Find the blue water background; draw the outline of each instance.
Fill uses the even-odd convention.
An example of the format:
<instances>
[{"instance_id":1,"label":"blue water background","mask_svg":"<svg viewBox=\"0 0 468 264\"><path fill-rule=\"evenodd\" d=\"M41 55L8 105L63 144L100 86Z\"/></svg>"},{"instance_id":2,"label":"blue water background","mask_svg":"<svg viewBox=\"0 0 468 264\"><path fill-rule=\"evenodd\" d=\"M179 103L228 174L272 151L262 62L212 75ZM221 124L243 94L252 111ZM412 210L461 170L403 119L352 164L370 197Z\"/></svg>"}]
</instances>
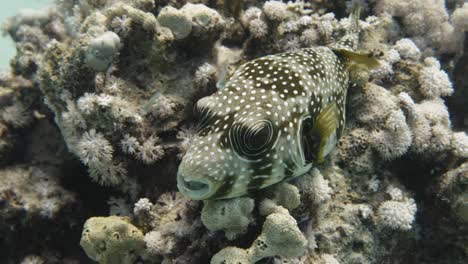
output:
<instances>
[{"instance_id":1,"label":"blue water background","mask_svg":"<svg viewBox=\"0 0 468 264\"><path fill-rule=\"evenodd\" d=\"M22 9L29 8L36 9L45 6L54 2L54 0L0 0L0 22L3 23L6 19L15 15L18 11ZM9 62L11 58L15 55L16 51L14 44L10 37L7 35L0 34L0 71L8 70Z\"/></svg>"}]
</instances>

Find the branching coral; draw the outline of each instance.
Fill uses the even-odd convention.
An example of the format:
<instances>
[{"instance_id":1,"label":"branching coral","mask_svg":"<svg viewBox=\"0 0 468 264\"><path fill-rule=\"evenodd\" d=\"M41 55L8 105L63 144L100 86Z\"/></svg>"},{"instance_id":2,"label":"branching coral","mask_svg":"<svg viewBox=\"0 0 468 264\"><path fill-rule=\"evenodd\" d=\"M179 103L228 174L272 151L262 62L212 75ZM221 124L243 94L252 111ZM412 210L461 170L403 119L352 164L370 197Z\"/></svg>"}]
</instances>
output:
<instances>
[{"instance_id":1,"label":"branching coral","mask_svg":"<svg viewBox=\"0 0 468 264\"><path fill-rule=\"evenodd\" d=\"M11 73L0 76L0 145L1 169L0 205L6 205L0 217L10 221L0 229L0 236L8 242L26 233L41 237L41 227L60 223L70 204L83 201L84 215L105 214L128 215L133 221L115 216L104 219L91 218L86 226L91 231L83 233L82 243L90 257L100 262L185 263L253 263L257 261L280 263L377 263L388 260L409 263L446 261L464 259L464 225L466 218L466 177L467 139L464 122L450 122L454 110L448 97L462 84L452 65L462 65L466 56L461 48L467 27L466 4L454 1L415 0L409 1L295 1L242 1L62 0L55 7L39 11L25 11L7 22L4 29L16 43L17 55L11 60ZM321 164L313 163L314 170L289 182L283 182L257 193L231 200L206 201L203 206L174 192L176 167L196 134L197 123L193 119L193 109L197 100L225 86L235 69L245 62L263 56L315 45L333 47L352 25L346 14L355 2L361 3L362 13L359 53L378 58L381 65L373 70L361 65L353 66L350 77L354 85L348 89L345 129L336 150ZM81 248L65 250L48 235L41 246L33 241L29 247L21 241L4 252L15 254L11 262L69 262L64 258L52 261L42 252L52 248L60 253L82 255ZM50 143L46 140L38 147L29 143L45 136L37 128L54 120L68 149L77 159L43 150ZM72 211L68 226L82 226L82 215ZM51 173L42 167L43 157L49 158L60 173ZM451 252L441 257L424 254L434 248L439 252ZM133 216L128 203L134 203ZM62 181L71 191L61 188Z\"/></svg>"}]
</instances>

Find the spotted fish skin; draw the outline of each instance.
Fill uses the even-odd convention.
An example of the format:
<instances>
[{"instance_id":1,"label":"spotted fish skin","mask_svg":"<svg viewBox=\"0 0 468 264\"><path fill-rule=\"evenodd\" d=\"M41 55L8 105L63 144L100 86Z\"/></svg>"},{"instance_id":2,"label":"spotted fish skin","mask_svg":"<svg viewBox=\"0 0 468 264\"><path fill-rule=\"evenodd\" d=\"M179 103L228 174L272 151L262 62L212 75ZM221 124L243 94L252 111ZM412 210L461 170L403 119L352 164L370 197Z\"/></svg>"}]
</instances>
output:
<instances>
[{"instance_id":1,"label":"spotted fish skin","mask_svg":"<svg viewBox=\"0 0 468 264\"><path fill-rule=\"evenodd\" d=\"M221 91L200 100L196 106L202 116L200 129L191 146L180 164L178 174L178 188L184 194L196 200L230 198L248 194L271 185L306 173L317 161L318 156L323 159L333 148L343 131L345 122L345 104L349 75L346 69L347 58L342 56L339 50L354 50L357 44L357 23L344 38L334 46L326 47L313 47L259 58L246 63L237 69ZM318 125L333 129L324 130L317 129Z\"/></svg>"},{"instance_id":2,"label":"spotted fish skin","mask_svg":"<svg viewBox=\"0 0 468 264\"><path fill-rule=\"evenodd\" d=\"M234 197L246 194L251 191L271 185L284 179L298 176L308 171L312 164L308 164L302 146L303 140L301 134L305 119L314 120L328 103L335 103L338 111L337 139L341 135L345 120L345 100L349 77L344 62L328 47L313 47L276 55L272 55L253 60L240 67L226 84L225 89L200 100L197 105L205 119L198 134L189 150L184 157L179 169L178 181L180 191L191 196L188 189L209 188L209 193L200 196L192 195L192 198L209 199ZM257 146L257 153L249 153L249 149L244 149L249 129L254 131L256 126L264 129L267 138L251 138L259 145L265 144L264 148Z\"/></svg>"}]
</instances>

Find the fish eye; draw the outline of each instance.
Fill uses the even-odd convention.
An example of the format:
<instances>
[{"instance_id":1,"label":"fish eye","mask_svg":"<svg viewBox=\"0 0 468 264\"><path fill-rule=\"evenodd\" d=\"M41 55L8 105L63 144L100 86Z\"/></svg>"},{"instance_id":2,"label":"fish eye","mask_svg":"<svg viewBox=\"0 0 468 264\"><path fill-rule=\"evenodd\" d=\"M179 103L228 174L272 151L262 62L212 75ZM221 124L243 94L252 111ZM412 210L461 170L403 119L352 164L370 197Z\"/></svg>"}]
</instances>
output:
<instances>
[{"instance_id":1,"label":"fish eye","mask_svg":"<svg viewBox=\"0 0 468 264\"><path fill-rule=\"evenodd\" d=\"M244 124L235 124L232 128L230 132L230 140L232 145L235 152L242 156L249 158L254 158L260 156L270 149L273 144L275 135L275 131L271 122L267 120L260 120L248 125Z\"/></svg>"}]
</instances>

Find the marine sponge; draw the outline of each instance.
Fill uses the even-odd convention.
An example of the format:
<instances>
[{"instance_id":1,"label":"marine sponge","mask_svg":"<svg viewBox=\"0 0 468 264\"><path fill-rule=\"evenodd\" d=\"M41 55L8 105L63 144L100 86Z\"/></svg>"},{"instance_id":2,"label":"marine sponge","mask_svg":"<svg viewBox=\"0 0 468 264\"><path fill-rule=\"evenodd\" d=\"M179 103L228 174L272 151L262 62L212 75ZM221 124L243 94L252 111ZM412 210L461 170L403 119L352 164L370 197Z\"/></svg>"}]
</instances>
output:
<instances>
[{"instance_id":1,"label":"marine sponge","mask_svg":"<svg viewBox=\"0 0 468 264\"><path fill-rule=\"evenodd\" d=\"M210 264L239 263L254 263L264 258L279 255L288 258L297 257L302 255L306 249L307 241L306 239L298 228L295 219L287 213L274 213L267 216L260 235L253 243L250 248L244 250L239 248L229 247L222 250L213 256ZM244 262L238 262L242 260Z\"/></svg>"},{"instance_id":2,"label":"marine sponge","mask_svg":"<svg viewBox=\"0 0 468 264\"><path fill-rule=\"evenodd\" d=\"M296 208L300 205L300 198L299 189L295 186L289 183L285 182L280 183L275 185L267 189L267 197L276 203L276 205L282 206L290 211Z\"/></svg>"},{"instance_id":3,"label":"marine sponge","mask_svg":"<svg viewBox=\"0 0 468 264\"><path fill-rule=\"evenodd\" d=\"M226 200L205 201L201 216L202 222L209 230L214 231L223 230L227 238L231 240L236 238L245 232L252 219L252 211L254 207L254 200L250 198L243 197L237 198Z\"/></svg>"},{"instance_id":4,"label":"marine sponge","mask_svg":"<svg viewBox=\"0 0 468 264\"><path fill-rule=\"evenodd\" d=\"M252 261L252 257L247 250L235 247L226 247L213 256L210 263L213 264L236 264L253 263Z\"/></svg>"},{"instance_id":5,"label":"marine sponge","mask_svg":"<svg viewBox=\"0 0 468 264\"><path fill-rule=\"evenodd\" d=\"M145 246L143 234L138 228L131 224L128 218L113 216L107 217L94 217L87 220L84 226L80 244L90 258L102 264L133 264Z\"/></svg>"},{"instance_id":6,"label":"marine sponge","mask_svg":"<svg viewBox=\"0 0 468 264\"><path fill-rule=\"evenodd\" d=\"M263 225L262 232L260 236L254 241L253 246L248 250L252 252L254 259L258 260L270 256L279 255L288 258L296 257L300 256L304 253L307 241L297 226L296 220L288 214L282 213L273 213L267 217Z\"/></svg>"}]
</instances>

